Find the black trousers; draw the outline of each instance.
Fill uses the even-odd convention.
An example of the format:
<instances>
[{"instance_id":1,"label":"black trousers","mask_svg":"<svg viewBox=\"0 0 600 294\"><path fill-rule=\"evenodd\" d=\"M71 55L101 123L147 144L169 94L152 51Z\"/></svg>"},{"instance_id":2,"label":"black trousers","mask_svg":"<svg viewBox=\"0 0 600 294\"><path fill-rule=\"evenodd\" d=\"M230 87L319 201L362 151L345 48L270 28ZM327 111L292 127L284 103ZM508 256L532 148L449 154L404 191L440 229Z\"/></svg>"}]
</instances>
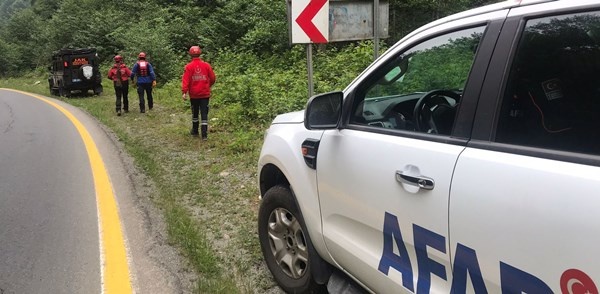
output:
<instances>
[{"instance_id":1,"label":"black trousers","mask_svg":"<svg viewBox=\"0 0 600 294\"><path fill-rule=\"evenodd\" d=\"M191 99L190 97L190 101L192 113L192 132L198 134L199 117L199 113L201 117L202 131L202 136L206 138L207 132L208 122L209 98L203 99Z\"/></svg>"},{"instance_id":2,"label":"black trousers","mask_svg":"<svg viewBox=\"0 0 600 294\"><path fill-rule=\"evenodd\" d=\"M129 90L128 81L122 81L120 86L115 82L114 81L114 86L116 98L116 111L120 111L122 107L127 112L129 108L128 93Z\"/></svg>"},{"instance_id":3,"label":"black trousers","mask_svg":"<svg viewBox=\"0 0 600 294\"><path fill-rule=\"evenodd\" d=\"M150 83L141 83L137 85L137 91L139 98L140 111L141 110L145 111L145 108L144 91L147 95L148 105L149 109L152 109L153 107L152 84Z\"/></svg>"}]
</instances>

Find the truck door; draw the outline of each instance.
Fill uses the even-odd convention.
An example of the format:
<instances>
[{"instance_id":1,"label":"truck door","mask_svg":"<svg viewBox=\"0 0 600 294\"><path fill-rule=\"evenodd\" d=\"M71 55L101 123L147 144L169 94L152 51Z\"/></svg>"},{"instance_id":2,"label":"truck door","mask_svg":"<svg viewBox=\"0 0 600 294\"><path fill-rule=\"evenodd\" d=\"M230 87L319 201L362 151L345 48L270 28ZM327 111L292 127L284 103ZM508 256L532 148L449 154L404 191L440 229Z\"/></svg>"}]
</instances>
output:
<instances>
[{"instance_id":1,"label":"truck door","mask_svg":"<svg viewBox=\"0 0 600 294\"><path fill-rule=\"evenodd\" d=\"M549 13L525 6L512 10L498 43L507 44L495 52L488 72L499 73L486 79L477 111L472 140L457 162L450 198L450 242L454 256L455 292L482 293L598 293L600 274L598 246L600 242L598 213L600 206L598 195L600 188L600 106L598 102L600 68L600 8L573 8L567 3L553 2Z\"/></svg>"},{"instance_id":2,"label":"truck door","mask_svg":"<svg viewBox=\"0 0 600 294\"><path fill-rule=\"evenodd\" d=\"M376 293L419 292L449 293L451 277L448 237L448 207L451 179L457 159L465 147L467 139L456 137L455 119L460 104L476 96L480 83L474 82L467 86L470 74L476 78L484 76L473 65L475 59L487 66L486 53L477 54L479 47L488 43L482 41L485 37L493 41L497 36L495 30L488 30L484 20L477 25L471 24L462 28L420 33L404 46L380 61L351 87L344 102L348 104L342 129L325 131L319 146L317 175L325 241L333 259L350 275L359 277L364 284ZM486 21L499 15L483 15Z\"/></svg>"}]
</instances>

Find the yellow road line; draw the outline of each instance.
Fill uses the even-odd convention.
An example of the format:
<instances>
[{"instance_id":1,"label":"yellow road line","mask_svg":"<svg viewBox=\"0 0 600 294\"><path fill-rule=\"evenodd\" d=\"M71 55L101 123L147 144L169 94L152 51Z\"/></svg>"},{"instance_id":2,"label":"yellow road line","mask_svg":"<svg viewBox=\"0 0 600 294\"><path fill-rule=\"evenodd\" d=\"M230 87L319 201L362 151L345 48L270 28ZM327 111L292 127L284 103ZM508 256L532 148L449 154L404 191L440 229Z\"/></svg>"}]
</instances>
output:
<instances>
[{"instance_id":1,"label":"yellow road line","mask_svg":"<svg viewBox=\"0 0 600 294\"><path fill-rule=\"evenodd\" d=\"M33 97L45 102L51 105L63 113L74 125L82 138L88 154L93 175L96 193L96 199L98 211L101 249L101 265L102 293L108 294L119 293L133 293L130 280L130 274L128 265L126 248L123 236L116 200L108 174L97 147L90 134L80 121L70 112L58 104L46 98L25 92L9 89L5 89Z\"/></svg>"}]
</instances>

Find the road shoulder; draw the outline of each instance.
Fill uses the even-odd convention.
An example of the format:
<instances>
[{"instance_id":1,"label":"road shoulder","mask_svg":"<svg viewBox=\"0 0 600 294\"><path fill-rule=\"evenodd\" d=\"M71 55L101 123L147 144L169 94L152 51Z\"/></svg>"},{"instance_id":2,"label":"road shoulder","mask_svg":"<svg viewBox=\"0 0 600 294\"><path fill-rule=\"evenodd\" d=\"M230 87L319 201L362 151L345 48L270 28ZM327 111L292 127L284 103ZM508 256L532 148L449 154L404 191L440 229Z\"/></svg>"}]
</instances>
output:
<instances>
[{"instance_id":1,"label":"road shoulder","mask_svg":"<svg viewBox=\"0 0 600 294\"><path fill-rule=\"evenodd\" d=\"M124 230L132 282L135 293L186 293L193 292L196 275L186 265L185 259L179 254L177 249L169 245L166 225L163 214L152 201L157 192L152 183L135 165L134 161L124 150L123 144L119 141L115 134L87 113L75 107L57 100L52 100L67 109L82 123L92 136L98 148L110 177L119 209L119 213Z\"/></svg>"}]
</instances>

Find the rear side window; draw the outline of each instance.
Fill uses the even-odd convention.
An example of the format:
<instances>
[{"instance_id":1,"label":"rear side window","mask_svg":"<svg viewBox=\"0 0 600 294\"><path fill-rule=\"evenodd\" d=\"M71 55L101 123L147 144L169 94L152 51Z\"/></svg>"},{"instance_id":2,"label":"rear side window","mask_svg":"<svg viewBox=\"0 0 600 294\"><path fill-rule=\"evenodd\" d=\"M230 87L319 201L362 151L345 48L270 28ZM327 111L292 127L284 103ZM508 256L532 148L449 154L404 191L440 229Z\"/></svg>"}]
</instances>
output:
<instances>
[{"instance_id":1,"label":"rear side window","mask_svg":"<svg viewBox=\"0 0 600 294\"><path fill-rule=\"evenodd\" d=\"M600 155L600 12L582 13L533 19L526 23L511 70L500 113L495 137L497 142Z\"/></svg>"}]
</instances>

